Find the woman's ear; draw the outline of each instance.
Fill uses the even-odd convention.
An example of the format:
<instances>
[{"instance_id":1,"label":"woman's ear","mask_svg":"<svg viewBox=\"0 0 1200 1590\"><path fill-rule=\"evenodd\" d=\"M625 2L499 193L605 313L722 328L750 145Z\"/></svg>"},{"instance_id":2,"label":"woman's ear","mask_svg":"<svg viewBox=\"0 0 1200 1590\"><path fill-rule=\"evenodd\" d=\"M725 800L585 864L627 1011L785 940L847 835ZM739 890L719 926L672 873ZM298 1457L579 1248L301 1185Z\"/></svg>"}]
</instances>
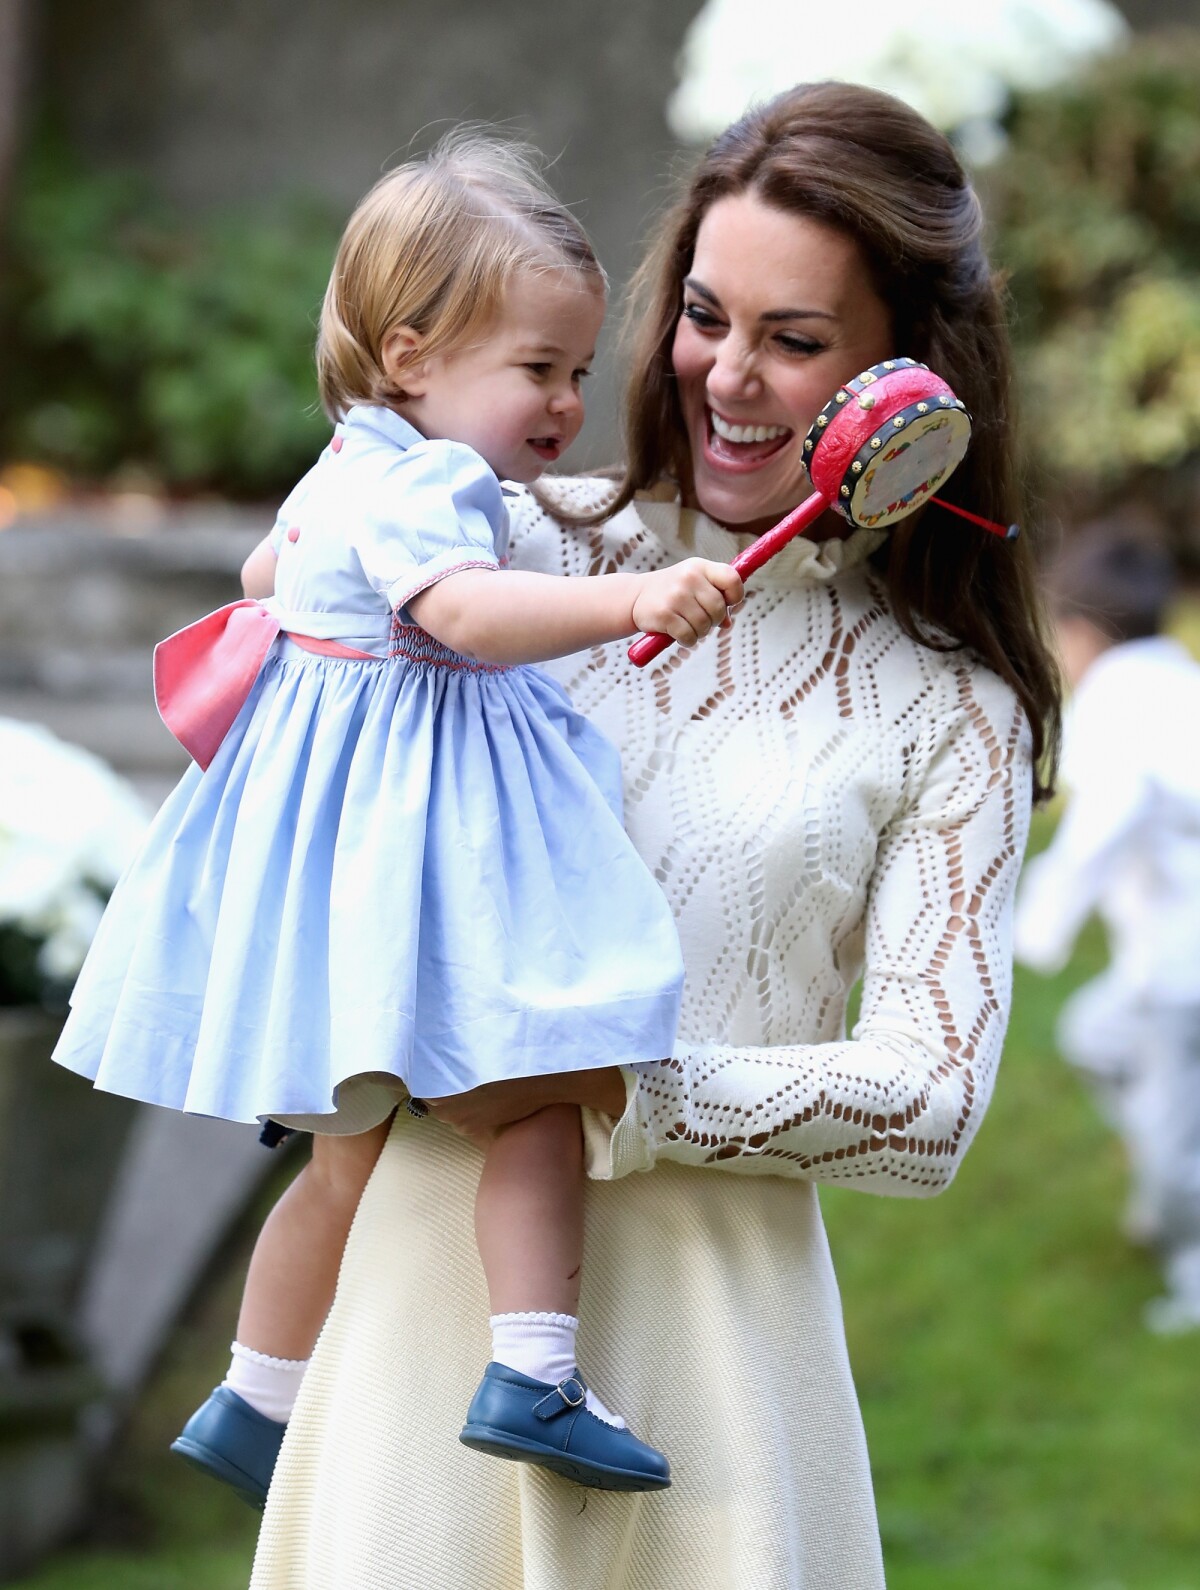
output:
<instances>
[{"instance_id":1,"label":"woman's ear","mask_svg":"<svg viewBox=\"0 0 1200 1590\"><path fill-rule=\"evenodd\" d=\"M409 325L395 327L385 335L381 350L381 360L388 382L398 395L408 398L422 397L428 366L421 357L424 341L422 334Z\"/></svg>"}]
</instances>

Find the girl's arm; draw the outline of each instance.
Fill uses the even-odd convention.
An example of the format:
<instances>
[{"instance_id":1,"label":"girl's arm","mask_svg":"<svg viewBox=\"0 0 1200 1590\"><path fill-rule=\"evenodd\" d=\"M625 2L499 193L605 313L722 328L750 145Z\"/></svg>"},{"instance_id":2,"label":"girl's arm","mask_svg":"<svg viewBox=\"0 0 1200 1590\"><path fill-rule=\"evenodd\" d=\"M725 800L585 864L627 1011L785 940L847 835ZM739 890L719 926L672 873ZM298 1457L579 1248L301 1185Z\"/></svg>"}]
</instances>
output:
<instances>
[{"instance_id":1,"label":"girl's arm","mask_svg":"<svg viewBox=\"0 0 1200 1590\"><path fill-rule=\"evenodd\" d=\"M244 562L241 572L242 589L246 598L263 599L274 594L277 561L277 555L268 536L258 544Z\"/></svg>"},{"instance_id":2,"label":"girl's arm","mask_svg":"<svg viewBox=\"0 0 1200 1590\"><path fill-rule=\"evenodd\" d=\"M408 610L421 627L455 652L487 663L503 665L543 661L643 632L664 632L683 645L693 644L716 625L728 622L728 608L743 599L742 580L729 565L695 558L650 573L599 575L585 579L534 573L472 569L448 575L407 602Z\"/></svg>"}]
</instances>

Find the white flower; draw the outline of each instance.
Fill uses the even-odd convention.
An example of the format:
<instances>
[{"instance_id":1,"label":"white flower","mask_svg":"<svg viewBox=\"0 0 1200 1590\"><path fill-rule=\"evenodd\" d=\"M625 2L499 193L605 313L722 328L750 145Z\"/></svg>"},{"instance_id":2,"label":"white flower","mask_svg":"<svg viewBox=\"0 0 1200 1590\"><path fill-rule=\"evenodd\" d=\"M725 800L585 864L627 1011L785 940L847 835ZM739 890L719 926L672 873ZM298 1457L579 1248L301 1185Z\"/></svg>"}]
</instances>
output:
<instances>
[{"instance_id":1,"label":"white flower","mask_svg":"<svg viewBox=\"0 0 1200 1590\"><path fill-rule=\"evenodd\" d=\"M806 0L708 0L686 34L680 60L681 82L666 107L671 129L686 142L705 143L742 114L752 102L765 100L797 82L831 79L857 82L896 94L944 130L986 131L1003 111L1013 90L1044 87L1062 79L1084 60L1117 44L1129 30L1110 0L928 0L902 9L886 0L861 0L838 6Z\"/></svg>"},{"instance_id":2,"label":"white flower","mask_svg":"<svg viewBox=\"0 0 1200 1590\"><path fill-rule=\"evenodd\" d=\"M41 942L39 967L50 980L66 981L77 972L99 919L100 902L95 891L109 892L130 860L147 824L148 814L130 785L93 754L64 742L39 725L0 718L0 925L14 926Z\"/></svg>"}]
</instances>

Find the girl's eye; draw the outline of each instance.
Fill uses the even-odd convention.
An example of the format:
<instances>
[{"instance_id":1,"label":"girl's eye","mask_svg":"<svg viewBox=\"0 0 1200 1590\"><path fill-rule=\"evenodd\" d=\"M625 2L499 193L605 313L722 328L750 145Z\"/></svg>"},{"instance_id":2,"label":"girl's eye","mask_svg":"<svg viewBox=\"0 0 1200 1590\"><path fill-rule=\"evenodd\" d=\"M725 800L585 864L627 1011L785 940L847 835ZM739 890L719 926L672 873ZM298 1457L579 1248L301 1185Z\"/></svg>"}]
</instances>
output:
<instances>
[{"instance_id":1,"label":"girl's eye","mask_svg":"<svg viewBox=\"0 0 1200 1590\"><path fill-rule=\"evenodd\" d=\"M526 363L525 368L538 378L544 378L549 374L551 367L549 363L543 362L532 362Z\"/></svg>"},{"instance_id":2,"label":"girl's eye","mask_svg":"<svg viewBox=\"0 0 1200 1590\"><path fill-rule=\"evenodd\" d=\"M591 376L593 372L590 368L581 368L575 370L572 375L572 380L574 384L578 384Z\"/></svg>"},{"instance_id":3,"label":"girl's eye","mask_svg":"<svg viewBox=\"0 0 1200 1590\"><path fill-rule=\"evenodd\" d=\"M684 304L682 315L701 330L708 330L716 328L722 324L718 318L702 305L694 302Z\"/></svg>"}]
</instances>

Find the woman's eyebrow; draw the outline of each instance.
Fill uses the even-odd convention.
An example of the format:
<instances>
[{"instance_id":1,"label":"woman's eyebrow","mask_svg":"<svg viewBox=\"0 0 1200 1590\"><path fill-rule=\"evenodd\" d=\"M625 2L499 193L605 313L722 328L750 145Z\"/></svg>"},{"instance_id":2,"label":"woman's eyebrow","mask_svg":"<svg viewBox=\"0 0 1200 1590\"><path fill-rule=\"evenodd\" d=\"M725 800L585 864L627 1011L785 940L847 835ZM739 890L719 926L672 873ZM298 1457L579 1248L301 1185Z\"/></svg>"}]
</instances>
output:
<instances>
[{"instance_id":1,"label":"woman's eyebrow","mask_svg":"<svg viewBox=\"0 0 1200 1590\"><path fill-rule=\"evenodd\" d=\"M802 319L816 319L828 321L835 321L839 318L831 312L813 308L783 308L764 312L758 317L762 322L773 323ZM721 308L720 301L716 294L696 278L688 275L684 280L683 286L716 308Z\"/></svg>"}]
</instances>

